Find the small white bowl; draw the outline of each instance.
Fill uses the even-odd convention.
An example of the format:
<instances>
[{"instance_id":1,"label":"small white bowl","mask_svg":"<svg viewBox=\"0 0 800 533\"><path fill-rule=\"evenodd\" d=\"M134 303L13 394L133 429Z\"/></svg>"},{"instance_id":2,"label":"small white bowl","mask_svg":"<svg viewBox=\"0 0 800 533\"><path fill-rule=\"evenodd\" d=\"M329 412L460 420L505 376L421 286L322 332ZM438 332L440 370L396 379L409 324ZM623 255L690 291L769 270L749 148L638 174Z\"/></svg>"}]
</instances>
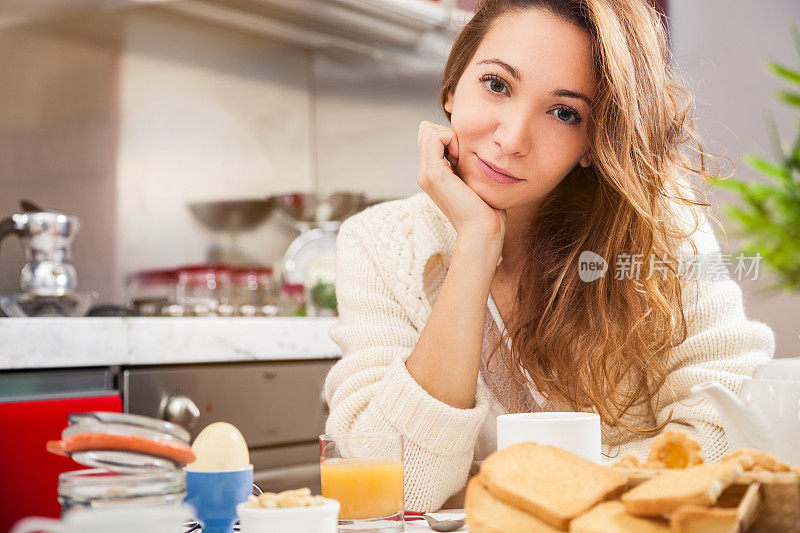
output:
<instances>
[{"instance_id":1,"label":"small white bowl","mask_svg":"<svg viewBox=\"0 0 800 533\"><path fill-rule=\"evenodd\" d=\"M340 506L339 501L326 498L324 503L320 505L301 507L269 508L260 508L245 507L244 503L238 505L236 510L240 520L240 533L275 533L284 531L294 533L337 533L338 517Z\"/></svg>"}]
</instances>

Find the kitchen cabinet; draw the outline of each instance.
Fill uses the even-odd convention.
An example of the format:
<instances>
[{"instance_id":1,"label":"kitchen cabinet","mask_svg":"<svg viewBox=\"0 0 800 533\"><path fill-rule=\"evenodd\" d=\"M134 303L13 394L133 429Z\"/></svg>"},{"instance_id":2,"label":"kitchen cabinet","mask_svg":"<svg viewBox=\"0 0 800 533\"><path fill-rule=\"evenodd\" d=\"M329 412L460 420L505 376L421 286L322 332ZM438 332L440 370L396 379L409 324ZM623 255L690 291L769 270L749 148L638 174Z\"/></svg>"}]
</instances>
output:
<instances>
[{"instance_id":1,"label":"kitchen cabinet","mask_svg":"<svg viewBox=\"0 0 800 533\"><path fill-rule=\"evenodd\" d=\"M19 518L32 515L58 517L60 513L60 506L56 498L59 473L82 468L69 458L53 455L45 450L46 441L60 438L69 413L96 410L122 412L120 392L115 388L109 368L91 368L77 370L47 370L0 373L0 467L0 478L4 486L0 500L0 531L8 531Z\"/></svg>"}]
</instances>

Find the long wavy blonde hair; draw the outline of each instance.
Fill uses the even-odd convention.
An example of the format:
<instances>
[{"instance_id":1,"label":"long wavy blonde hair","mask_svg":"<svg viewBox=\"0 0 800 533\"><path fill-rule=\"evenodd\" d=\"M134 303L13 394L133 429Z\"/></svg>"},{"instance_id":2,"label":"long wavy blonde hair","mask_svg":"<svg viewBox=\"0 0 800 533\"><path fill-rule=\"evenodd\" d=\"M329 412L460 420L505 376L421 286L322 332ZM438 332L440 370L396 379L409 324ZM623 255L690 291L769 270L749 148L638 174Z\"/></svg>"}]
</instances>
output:
<instances>
[{"instance_id":1,"label":"long wavy blonde hair","mask_svg":"<svg viewBox=\"0 0 800 533\"><path fill-rule=\"evenodd\" d=\"M591 167L577 167L547 196L525 232L526 260L522 266L511 320L506 325L513 346L506 362L519 386L531 382L547 397L578 410L595 407L605 425L640 433L659 431L672 417L658 425L651 414L643 419L625 417L652 401L668 380L668 351L687 338L678 247L695 231L708 204L703 193L690 184L690 175L707 177L706 154L692 125L692 96L671 69L669 45L661 14L643 0L484 0L455 41L444 70L440 96L442 108L494 20L505 13L540 8L587 31L591 38L598 86L589 127ZM583 250L595 251L609 263L609 273L620 257L641 257L640 275L585 283L579 277L578 259ZM692 214L693 224L675 224L680 212Z\"/></svg>"}]
</instances>

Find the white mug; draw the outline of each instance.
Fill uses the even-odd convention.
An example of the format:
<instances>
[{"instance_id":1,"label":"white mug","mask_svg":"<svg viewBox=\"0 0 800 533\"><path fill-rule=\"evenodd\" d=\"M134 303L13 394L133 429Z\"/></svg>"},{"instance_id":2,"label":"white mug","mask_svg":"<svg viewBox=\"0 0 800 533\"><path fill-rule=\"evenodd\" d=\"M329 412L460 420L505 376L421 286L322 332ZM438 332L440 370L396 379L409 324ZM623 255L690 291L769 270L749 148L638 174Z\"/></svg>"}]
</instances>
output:
<instances>
[{"instance_id":1,"label":"white mug","mask_svg":"<svg viewBox=\"0 0 800 533\"><path fill-rule=\"evenodd\" d=\"M569 412L538 412L534 413L516 413L497 416L497 449L501 450L514 444L525 442L534 442L558 447L598 463L602 461L600 416L593 413Z\"/></svg>"},{"instance_id":2,"label":"white mug","mask_svg":"<svg viewBox=\"0 0 800 533\"><path fill-rule=\"evenodd\" d=\"M27 533L45 531L51 533L139 533L146 531L150 533L181 533L183 529L183 524L189 516L189 509L182 506L137 506L128 508L82 509L73 510L66 514L62 520L38 517L32 517L21 520L11 529L11 533Z\"/></svg>"}]
</instances>

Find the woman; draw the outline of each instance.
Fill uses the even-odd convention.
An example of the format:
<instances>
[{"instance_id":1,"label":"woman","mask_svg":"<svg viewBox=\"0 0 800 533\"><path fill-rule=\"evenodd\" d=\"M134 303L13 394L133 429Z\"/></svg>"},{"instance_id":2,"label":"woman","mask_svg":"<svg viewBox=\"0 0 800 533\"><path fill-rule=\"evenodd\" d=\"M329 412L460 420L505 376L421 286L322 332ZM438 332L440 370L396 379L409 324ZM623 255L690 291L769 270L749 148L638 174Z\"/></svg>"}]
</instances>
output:
<instances>
[{"instance_id":1,"label":"woman","mask_svg":"<svg viewBox=\"0 0 800 533\"><path fill-rule=\"evenodd\" d=\"M734 281L709 275L721 269L720 249L687 178L706 175L703 150L697 142L698 168L684 155L693 140L689 96L671 72L666 38L659 15L642 0L486 0L456 39L445 68L440 98L452 128L426 123L420 125L418 182L424 192L406 199L377 205L344 222L338 237L337 281L340 321L329 332L344 354L328 375L325 390L330 407L328 432L395 431L405 436L406 506L413 510L433 511L463 487L473 464L495 449L495 416L507 412L553 410L592 411L601 415L605 461L633 451L645 458L653 436L668 429L686 430L700 442L707 461L716 461L729 450L717 414L708 401L689 393L692 385L714 379L735 391L758 363L773 356L774 338L768 326L745 319L740 289ZM702 271L684 269L687 257L698 258ZM602 270L581 272L588 256Z\"/></svg>"}]
</instances>

